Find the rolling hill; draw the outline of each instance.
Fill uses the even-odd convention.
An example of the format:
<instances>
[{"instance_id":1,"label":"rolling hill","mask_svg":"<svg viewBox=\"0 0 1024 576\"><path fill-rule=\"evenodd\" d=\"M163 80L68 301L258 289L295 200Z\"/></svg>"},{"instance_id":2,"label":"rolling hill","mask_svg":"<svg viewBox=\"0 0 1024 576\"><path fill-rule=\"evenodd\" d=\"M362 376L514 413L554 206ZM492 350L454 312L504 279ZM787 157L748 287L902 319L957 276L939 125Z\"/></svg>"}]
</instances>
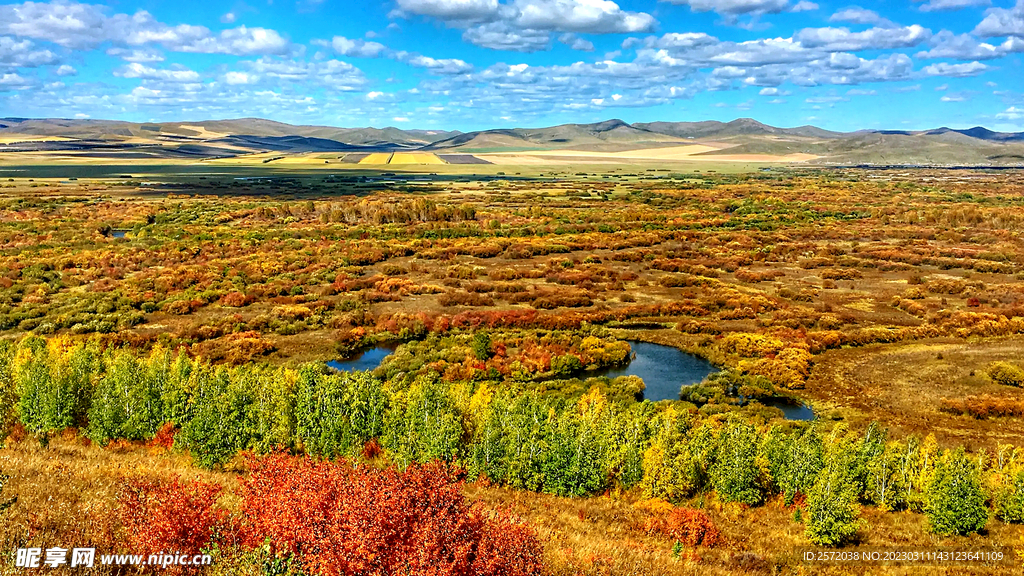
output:
<instances>
[{"instance_id":1,"label":"rolling hill","mask_svg":"<svg viewBox=\"0 0 1024 576\"><path fill-rule=\"evenodd\" d=\"M186 122L142 123L101 120L0 118L0 154L17 152L79 155L95 158L225 158L263 153L307 154L320 153L424 152L444 154L526 154L555 156L666 159L684 160L667 149L687 150L686 160L745 158L756 161L774 158L779 162L801 161L814 164L965 165L1024 166L1024 133L996 132L983 127L956 129L945 127L922 131L870 130L842 133L809 126L786 128L774 127L746 118L730 121L628 123L616 119L590 124L568 124L538 128L493 129L470 132L384 128L347 128L288 124L256 118ZM634 154L639 150L650 150L650 155Z\"/></svg>"}]
</instances>

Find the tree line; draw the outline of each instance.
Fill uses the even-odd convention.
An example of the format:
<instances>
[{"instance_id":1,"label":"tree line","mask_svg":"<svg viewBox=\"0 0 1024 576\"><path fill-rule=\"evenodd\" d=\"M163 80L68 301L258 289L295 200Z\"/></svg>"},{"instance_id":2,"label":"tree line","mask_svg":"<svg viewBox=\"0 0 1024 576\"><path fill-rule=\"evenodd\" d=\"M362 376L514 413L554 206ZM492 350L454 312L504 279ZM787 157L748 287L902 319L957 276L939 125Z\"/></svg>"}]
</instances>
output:
<instances>
[{"instance_id":1,"label":"tree line","mask_svg":"<svg viewBox=\"0 0 1024 576\"><path fill-rule=\"evenodd\" d=\"M338 373L317 362L290 368L253 364L231 367L218 366L158 347L145 356L126 349L100 349L96 343L34 337L0 342L0 421L4 436L18 424L45 444L51 433L78 427L92 442L145 441L171 434L174 448L189 451L199 466L216 468L243 452L266 454L286 451L327 459L382 453L399 468L438 460L453 463L472 476L521 489L579 498L617 488L675 502L713 491L723 500L755 507L780 496L798 509L810 542L835 546L853 538L862 527L860 506L924 512L931 530L940 534L965 534L981 530L992 515L1004 522L1024 522L1024 454L1012 446L1002 446L993 454L941 448L933 437L892 439L877 424L857 433L837 424L829 429L814 423L752 423L732 415L703 416L678 405L615 402L596 389L577 399L553 397L497 381L445 381L436 373L421 374L411 382L383 381L365 372Z\"/></svg>"}]
</instances>

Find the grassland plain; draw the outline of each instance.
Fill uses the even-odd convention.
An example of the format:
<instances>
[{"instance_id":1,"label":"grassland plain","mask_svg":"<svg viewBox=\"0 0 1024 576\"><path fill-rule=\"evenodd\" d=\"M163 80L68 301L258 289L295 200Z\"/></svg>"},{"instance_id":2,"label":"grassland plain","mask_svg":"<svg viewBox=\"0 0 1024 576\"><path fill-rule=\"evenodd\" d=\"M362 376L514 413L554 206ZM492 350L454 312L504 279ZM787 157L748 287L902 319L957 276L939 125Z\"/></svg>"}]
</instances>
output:
<instances>
[{"instance_id":1,"label":"grassland plain","mask_svg":"<svg viewBox=\"0 0 1024 576\"><path fill-rule=\"evenodd\" d=\"M443 405L457 424L451 460L474 471L471 454L506 393L551 402L553 439L604 402L625 414L651 409L654 423L685 413L684 445L693 447L706 429L716 450L686 490L659 483L658 435L651 429L633 452L638 473L601 451L602 478L573 498L541 480L536 491L504 487L496 471L470 476L463 492L489 510L509 509L537 532L549 574L851 573L849 566L826 569L801 564L790 551L808 543L809 484L788 495L766 444L749 455L751 498L720 482L734 432L747 425L799 439L809 427L823 437L825 459L843 457L846 428L867 464L885 461L868 449L872 420L889 429L888 440L954 465L958 446L969 449L988 521L958 537L936 529L930 481L908 480L906 501L888 501L864 485L854 498L862 521L845 545L1022 547L1019 516L1005 511L1022 458L1012 447L1024 445L1021 350L1024 327L1021 173L1012 171L814 169L747 164L628 162L613 164L368 166L340 163L337 153L287 163L270 154L241 165L232 161L142 165L5 165L0 175L0 324L3 337L16 343L0 399L8 438L0 454L0 472L11 476L0 501L17 495L0 535L5 547L89 540L116 546L126 527L94 522L116 508L125 476L167 478L176 474L222 487L218 507L239 515L248 462L232 452L206 469L193 415L167 418L169 443L153 431L128 438L100 437L87 413L116 369L118 349L145 357L153 350L175 350L216 366L293 370L381 342L411 342L377 378L394 406L415 393ZM626 338L670 344L712 360L725 374L687 392L686 400L642 408L609 381L586 378ZM23 400L40 380L27 367L50 366L38 350L52 349L52 359L86 342L95 355L67 419L32 418ZM673 510L699 510L716 529L714 544L672 548L680 533L658 528ZM779 410L741 402L734 390L747 397L787 395L809 402L820 416L815 425L784 421ZM260 574L266 558L234 544L224 546L217 571ZM381 436L382 454L361 447L351 456L376 467L407 462L403 446ZM314 454L309 438L296 431L279 447ZM62 392L62 360L54 360L45 384ZM994 568L933 568L935 574L993 573ZM911 568L871 566L858 573L922 573ZM666 468L688 469L687 454Z\"/></svg>"}]
</instances>

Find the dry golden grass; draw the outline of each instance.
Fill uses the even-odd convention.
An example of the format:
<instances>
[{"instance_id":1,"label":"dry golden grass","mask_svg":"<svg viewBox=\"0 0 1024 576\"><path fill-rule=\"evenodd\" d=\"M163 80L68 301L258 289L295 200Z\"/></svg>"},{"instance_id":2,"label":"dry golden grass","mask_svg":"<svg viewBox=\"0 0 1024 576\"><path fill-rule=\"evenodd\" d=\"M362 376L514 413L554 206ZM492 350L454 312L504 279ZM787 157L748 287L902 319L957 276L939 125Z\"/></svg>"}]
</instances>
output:
<instances>
[{"instance_id":1,"label":"dry golden grass","mask_svg":"<svg viewBox=\"0 0 1024 576\"><path fill-rule=\"evenodd\" d=\"M805 565L794 554L805 544L803 525L793 519L793 511L778 499L756 508L722 503L711 494L685 503L705 510L722 533L724 543L714 548L684 549L678 559L672 554L673 540L646 532L645 527L654 512L633 493L613 493L591 498L565 498L469 483L466 494L487 508L509 510L532 526L544 544L544 562L550 576L603 575L649 576L672 575L852 574L987 574L996 572L978 568L922 569L873 567L824 569ZM242 467L215 473L194 468L189 456L136 445L102 449L68 433L44 449L33 439L11 444L0 450L0 470L11 476L3 498L16 496L19 500L0 522L0 548L6 551L25 546L98 546L98 553L110 550L113 532L112 513L119 479L131 476L166 477L175 474L221 485L226 489L219 504L235 513L240 505L234 494ZM861 513L867 527L861 532L859 545L877 547L960 547L1005 546L1024 548L1020 527L989 520L986 534L960 538L938 538L927 533L923 515L909 512L888 513L864 506ZM210 574L259 574L256 563L240 550L230 550L218 559ZM11 555L0 558L0 574L16 574ZM69 569L47 571L53 574L75 574Z\"/></svg>"},{"instance_id":2,"label":"dry golden grass","mask_svg":"<svg viewBox=\"0 0 1024 576\"><path fill-rule=\"evenodd\" d=\"M359 164L372 164L381 165L388 164L392 156L392 153L371 153L366 157L359 162Z\"/></svg>"},{"instance_id":3,"label":"dry golden grass","mask_svg":"<svg viewBox=\"0 0 1024 576\"><path fill-rule=\"evenodd\" d=\"M806 396L826 406L844 407L836 412L855 422L879 421L891 428L897 437L912 433L922 436L933 432L941 443L952 445L966 445L969 449L985 448L991 451L1000 443L1024 444L1024 420L1012 417L978 420L970 416L945 413L939 410L942 398L960 398L970 395L990 394L999 397L1020 398L1020 389L994 384L984 376L990 362L1002 360L1018 361L1024 353L1024 339L1018 336L981 341L957 341L949 339L901 344L878 345L829 351L817 357L805 391Z\"/></svg>"},{"instance_id":4,"label":"dry golden grass","mask_svg":"<svg viewBox=\"0 0 1024 576\"><path fill-rule=\"evenodd\" d=\"M651 514L632 495L606 496L582 499L563 498L499 488L471 485L466 488L469 496L489 507L509 509L536 529L545 546L545 563L551 575L617 575L640 576L680 575L855 574L859 575L968 574L1021 573L1011 565L996 571L992 568L851 566L825 567L804 564L798 554L807 545L803 524L794 520L794 511L778 499L756 508L719 502L713 495L693 500L687 505L702 506L722 533L724 544L714 548L683 549L679 559L672 557L673 541L665 537L647 534L643 528ZM881 548L989 547L998 546L1022 547L1021 528L990 520L987 534L968 537L940 538L927 533L924 515L909 512L889 513L865 506L861 511L867 527L861 532L858 546Z\"/></svg>"},{"instance_id":5,"label":"dry golden grass","mask_svg":"<svg viewBox=\"0 0 1024 576\"><path fill-rule=\"evenodd\" d=\"M446 164L433 153L395 153L389 162L392 165L404 165L427 164Z\"/></svg>"}]
</instances>

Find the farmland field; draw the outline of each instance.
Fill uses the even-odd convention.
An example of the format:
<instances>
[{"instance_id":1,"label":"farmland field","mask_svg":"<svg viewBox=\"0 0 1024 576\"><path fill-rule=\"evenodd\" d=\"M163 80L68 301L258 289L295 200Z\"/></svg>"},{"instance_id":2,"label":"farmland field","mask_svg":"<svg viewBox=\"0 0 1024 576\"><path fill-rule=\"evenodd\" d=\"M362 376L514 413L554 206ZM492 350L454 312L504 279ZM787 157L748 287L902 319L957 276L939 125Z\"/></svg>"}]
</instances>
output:
<instances>
[{"instance_id":1,"label":"farmland field","mask_svg":"<svg viewBox=\"0 0 1024 576\"><path fill-rule=\"evenodd\" d=\"M639 152L463 154L364 152L266 153L192 163L5 163L0 169L0 456L3 549L83 542L99 546L216 546L216 574L298 574L333 561L313 553L326 530L337 546L356 546L345 524L295 524L308 532L283 534L271 513L344 492L352 523L367 510L398 511L417 498L387 500L372 487L441 494L467 537L522 560L521 573L580 574L711 574L850 573L843 567L810 570L793 550L834 545L999 548L1009 559L997 567L938 566L934 574L964 574L1019 569L1024 501L1024 239L1024 171L823 168L756 158L690 158L709 150L700 146ZM629 363L631 340L668 345L707 360L721 370L671 400L644 401L642 380L596 377L596 371ZM202 542L161 539L174 517L142 522L134 509L156 512L162 503L194 512ZM396 350L372 372L336 373L323 364L381 344ZM814 421L787 420L774 401L810 405ZM446 531L424 512L416 538ZM901 575L903 568L875 565L857 572ZM396 549L404 535L382 534ZM283 548L293 535L307 547ZM383 551L380 562L405 561Z\"/></svg>"}]
</instances>

